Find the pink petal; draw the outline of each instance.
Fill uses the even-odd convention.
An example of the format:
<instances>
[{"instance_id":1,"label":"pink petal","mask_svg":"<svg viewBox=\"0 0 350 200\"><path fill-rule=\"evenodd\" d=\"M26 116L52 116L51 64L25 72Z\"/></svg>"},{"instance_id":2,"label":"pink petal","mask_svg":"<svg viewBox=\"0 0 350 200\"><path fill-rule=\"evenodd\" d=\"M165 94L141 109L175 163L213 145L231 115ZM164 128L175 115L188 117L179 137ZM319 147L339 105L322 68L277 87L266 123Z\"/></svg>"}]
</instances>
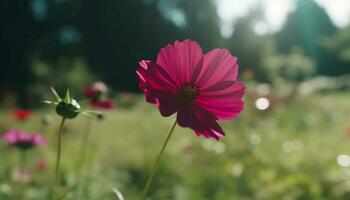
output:
<instances>
[{"instance_id":1,"label":"pink petal","mask_svg":"<svg viewBox=\"0 0 350 200\"><path fill-rule=\"evenodd\" d=\"M224 137L225 135L223 131L220 126L219 126L217 122L213 121L211 122L214 123L210 126L213 127L208 129L202 130L195 130L195 134L200 137L201 136L203 136L207 138L211 138L212 137L218 140Z\"/></svg>"},{"instance_id":2,"label":"pink petal","mask_svg":"<svg viewBox=\"0 0 350 200\"><path fill-rule=\"evenodd\" d=\"M203 126L199 123L199 119L198 119L194 110L195 105L194 104L190 104L188 105L182 105L182 106L179 112L178 110L177 117L177 121L179 125L183 127L187 127L191 128L195 130L202 129Z\"/></svg>"},{"instance_id":3,"label":"pink petal","mask_svg":"<svg viewBox=\"0 0 350 200\"><path fill-rule=\"evenodd\" d=\"M164 69L158 65L149 61L140 61L140 68L136 71L140 79L140 88L142 89L146 96L147 101L151 103L156 103L159 109L162 116L169 116L173 114L177 111L178 105L177 93L180 87Z\"/></svg>"},{"instance_id":4,"label":"pink petal","mask_svg":"<svg viewBox=\"0 0 350 200\"><path fill-rule=\"evenodd\" d=\"M148 85L153 89L167 91L172 91L176 90L177 86L173 84L174 82L169 78L170 76L158 65L150 61L140 61L140 66L136 73L139 76L140 80Z\"/></svg>"},{"instance_id":5,"label":"pink petal","mask_svg":"<svg viewBox=\"0 0 350 200\"><path fill-rule=\"evenodd\" d=\"M223 90L227 88L228 88L234 84L235 84L235 81L222 81L220 82L219 82L213 85L208 88L205 89L201 92L213 92Z\"/></svg>"},{"instance_id":6,"label":"pink petal","mask_svg":"<svg viewBox=\"0 0 350 200\"><path fill-rule=\"evenodd\" d=\"M204 55L203 68L196 82L201 89L206 89L222 81L236 81L238 72L237 58L231 55L229 51L225 49L215 49Z\"/></svg>"},{"instance_id":7,"label":"pink petal","mask_svg":"<svg viewBox=\"0 0 350 200\"><path fill-rule=\"evenodd\" d=\"M241 82L237 82L232 85L224 89L215 91L211 90L205 91L200 94L196 99L196 103L204 109L212 114L219 120L228 120L238 116L244 107L244 103L242 99L241 99L244 94L245 88L244 84L240 83ZM225 83L221 85L225 85Z\"/></svg>"},{"instance_id":8,"label":"pink petal","mask_svg":"<svg viewBox=\"0 0 350 200\"><path fill-rule=\"evenodd\" d=\"M139 69L137 71L137 75L139 76L140 82L139 86L146 96L146 100L150 103L156 103L155 97L153 96L151 91L162 91L165 93L173 92L177 91L179 86L174 82L166 71L158 65L154 63L151 61L146 61L144 60L139 63L140 65Z\"/></svg>"},{"instance_id":9,"label":"pink petal","mask_svg":"<svg viewBox=\"0 0 350 200\"><path fill-rule=\"evenodd\" d=\"M140 81L140 82L139 86L141 90L142 90L146 97L146 100L147 102L155 104L156 103L155 99L151 94L147 88L146 83L147 82Z\"/></svg>"},{"instance_id":10,"label":"pink petal","mask_svg":"<svg viewBox=\"0 0 350 200\"><path fill-rule=\"evenodd\" d=\"M224 135L224 133L222 129L219 125L215 120L215 117L203 109L195 105L191 108L185 108L180 110L177 115L178 124L183 127L188 127L194 130L197 136L201 136L202 135L208 138L212 137L216 139L221 139Z\"/></svg>"},{"instance_id":11,"label":"pink petal","mask_svg":"<svg viewBox=\"0 0 350 200\"><path fill-rule=\"evenodd\" d=\"M13 145L17 143L18 141L19 136L21 133L20 131L16 130L10 130L6 132L5 132L3 136L3 138L7 144L8 143L9 145Z\"/></svg>"},{"instance_id":12,"label":"pink petal","mask_svg":"<svg viewBox=\"0 0 350 200\"><path fill-rule=\"evenodd\" d=\"M176 80L179 85L190 82L192 78L194 72L197 67L197 74L201 66L201 62L203 55L201 47L199 46L197 42L192 41L188 40L188 39L182 42L177 41L172 45L169 44L165 47L161 49L158 55L157 60L157 64L161 66L172 78L174 80Z\"/></svg>"},{"instance_id":13,"label":"pink petal","mask_svg":"<svg viewBox=\"0 0 350 200\"><path fill-rule=\"evenodd\" d=\"M32 142L33 146L40 146L47 145L47 140L40 134L34 134L30 135L32 136Z\"/></svg>"},{"instance_id":14,"label":"pink petal","mask_svg":"<svg viewBox=\"0 0 350 200\"><path fill-rule=\"evenodd\" d=\"M91 102L91 106L92 106L99 109L106 110L110 110L114 108L114 102L111 100L103 100L101 101L95 102Z\"/></svg>"},{"instance_id":15,"label":"pink petal","mask_svg":"<svg viewBox=\"0 0 350 200\"><path fill-rule=\"evenodd\" d=\"M178 106L178 102L176 94L168 94L160 92L154 92L153 94L155 98L156 102L157 105L162 116L166 117L170 116L176 112L177 112Z\"/></svg>"},{"instance_id":16,"label":"pink petal","mask_svg":"<svg viewBox=\"0 0 350 200\"><path fill-rule=\"evenodd\" d=\"M221 82L205 90L202 90L199 97L204 97L221 98L233 96L242 96L244 93L245 89L245 85L242 83L237 81L231 84L227 84L228 87L219 87L221 84ZM217 87L216 88L216 89L213 88Z\"/></svg>"}]
</instances>

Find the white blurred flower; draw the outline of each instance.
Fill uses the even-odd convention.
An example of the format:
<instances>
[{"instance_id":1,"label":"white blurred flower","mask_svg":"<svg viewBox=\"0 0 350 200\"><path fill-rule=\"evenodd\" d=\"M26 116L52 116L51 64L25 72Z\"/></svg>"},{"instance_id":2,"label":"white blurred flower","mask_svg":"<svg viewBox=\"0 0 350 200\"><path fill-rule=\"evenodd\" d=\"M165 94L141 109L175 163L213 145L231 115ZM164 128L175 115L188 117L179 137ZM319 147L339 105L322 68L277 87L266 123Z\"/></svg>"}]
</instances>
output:
<instances>
[{"instance_id":1,"label":"white blurred flower","mask_svg":"<svg viewBox=\"0 0 350 200\"><path fill-rule=\"evenodd\" d=\"M253 145L257 145L261 143L261 137L260 136L256 134L251 134L253 135L250 135L249 139L251 144Z\"/></svg>"},{"instance_id":2,"label":"white blurred flower","mask_svg":"<svg viewBox=\"0 0 350 200\"><path fill-rule=\"evenodd\" d=\"M337 163L342 167L350 167L350 156L346 154L341 154L337 156Z\"/></svg>"},{"instance_id":3,"label":"white blurred flower","mask_svg":"<svg viewBox=\"0 0 350 200\"><path fill-rule=\"evenodd\" d=\"M270 85L266 84L259 84L257 87L257 93L261 96L266 96L270 94L271 90L271 89Z\"/></svg>"},{"instance_id":4,"label":"white blurred flower","mask_svg":"<svg viewBox=\"0 0 350 200\"><path fill-rule=\"evenodd\" d=\"M237 177L241 175L244 169L244 166L240 163L236 163L238 164L235 164L231 170L231 174L235 177Z\"/></svg>"},{"instance_id":5,"label":"white blurred flower","mask_svg":"<svg viewBox=\"0 0 350 200\"><path fill-rule=\"evenodd\" d=\"M209 151L213 150L214 142L215 141L209 140L204 140L202 143L202 148L208 151Z\"/></svg>"},{"instance_id":6,"label":"white blurred flower","mask_svg":"<svg viewBox=\"0 0 350 200\"><path fill-rule=\"evenodd\" d=\"M12 193L12 187L11 189L10 185L4 183L0 185L0 192L5 194L9 194Z\"/></svg>"},{"instance_id":7,"label":"white blurred flower","mask_svg":"<svg viewBox=\"0 0 350 200\"><path fill-rule=\"evenodd\" d=\"M225 152L225 148L226 148L224 143L220 142L218 142L216 143L215 144L213 149L216 153L220 154Z\"/></svg>"}]
</instances>

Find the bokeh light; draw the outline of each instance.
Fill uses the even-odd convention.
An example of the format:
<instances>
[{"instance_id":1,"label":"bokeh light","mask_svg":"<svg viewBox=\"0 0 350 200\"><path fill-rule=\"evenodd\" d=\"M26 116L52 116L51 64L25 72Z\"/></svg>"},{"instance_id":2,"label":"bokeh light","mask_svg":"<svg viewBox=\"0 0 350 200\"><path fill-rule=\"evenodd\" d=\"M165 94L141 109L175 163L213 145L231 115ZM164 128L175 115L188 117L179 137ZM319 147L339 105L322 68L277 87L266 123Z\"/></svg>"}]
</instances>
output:
<instances>
[{"instance_id":1,"label":"bokeh light","mask_svg":"<svg viewBox=\"0 0 350 200\"><path fill-rule=\"evenodd\" d=\"M350 167L350 156L346 154L341 154L337 156L337 162L339 166L344 167Z\"/></svg>"},{"instance_id":2,"label":"bokeh light","mask_svg":"<svg viewBox=\"0 0 350 200\"><path fill-rule=\"evenodd\" d=\"M267 98L263 97L260 97L262 98L258 98L255 102L255 105L258 110L265 110L269 108L270 104L269 100Z\"/></svg>"}]
</instances>

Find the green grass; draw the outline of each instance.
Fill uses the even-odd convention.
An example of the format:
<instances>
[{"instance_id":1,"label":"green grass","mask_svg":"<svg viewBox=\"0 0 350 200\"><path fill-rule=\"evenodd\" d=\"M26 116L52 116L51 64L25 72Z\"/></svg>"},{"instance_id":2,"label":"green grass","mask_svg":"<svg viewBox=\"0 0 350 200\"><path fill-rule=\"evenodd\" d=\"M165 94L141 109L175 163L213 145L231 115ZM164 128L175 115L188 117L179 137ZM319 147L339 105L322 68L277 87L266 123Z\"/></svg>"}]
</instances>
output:
<instances>
[{"instance_id":1,"label":"green grass","mask_svg":"<svg viewBox=\"0 0 350 200\"><path fill-rule=\"evenodd\" d=\"M337 165L337 155L350 153L350 137L345 133L350 124L350 93L319 94L273 103L267 111L259 111L254 108L254 102L247 98L246 109L238 119L221 123L227 135L219 142L212 139L197 138L190 129L177 127L162 160L149 194L150 199L161 200L206 200L257 199L262 200L325 199L350 199L350 170ZM94 121L91 134L87 160L84 172L78 181L81 140L86 131L87 117L81 116L76 120L68 120L65 129L62 158L62 189L66 194L65 199L101 200L108 199L115 199L112 190L117 187L124 195L126 200L135 200L139 199L148 174L174 120L174 117L162 118L155 106L146 104L140 96L130 108L117 107L114 112L108 112L104 121ZM49 139L49 146L31 151L28 166L34 173L34 181L25 185L24 200L45 200L50 198L54 181L54 169L56 150L56 133L59 123L59 118L54 116L54 123L44 128L40 120L41 116L49 113L53 115L52 110L48 107L44 110L37 110L32 120L22 125L17 124L9 118L9 110L3 110L0 115L0 131L15 127L20 127L29 132L43 132ZM0 143L0 199L15 199L17 184L12 181L8 172L18 164L18 152ZM49 167L46 171L35 170L35 162L41 159L48 160Z\"/></svg>"}]
</instances>

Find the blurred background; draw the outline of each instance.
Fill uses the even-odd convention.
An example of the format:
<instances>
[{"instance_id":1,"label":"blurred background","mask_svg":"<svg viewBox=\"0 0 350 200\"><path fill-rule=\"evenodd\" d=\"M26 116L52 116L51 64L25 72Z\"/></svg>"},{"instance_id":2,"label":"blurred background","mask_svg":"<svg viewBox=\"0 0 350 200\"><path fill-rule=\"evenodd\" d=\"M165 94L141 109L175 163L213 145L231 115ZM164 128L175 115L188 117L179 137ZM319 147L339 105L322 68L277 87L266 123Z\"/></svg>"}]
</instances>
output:
<instances>
[{"instance_id":1,"label":"blurred background","mask_svg":"<svg viewBox=\"0 0 350 200\"><path fill-rule=\"evenodd\" d=\"M178 0L110 0L105 1L89 0L39 0L17 1L4 0L0 2L1 16L0 47L0 95L16 94L21 104L35 103L24 97L36 96L49 84L63 89L68 86L73 89L80 88L93 80L100 79L118 91L138 91L138 83L135 73L140 59L155 59L160 48L171 42L188 38L198 41L206 51L216 48L226 48L239 58L241 77L245 74L251 74L253 80L268 83L274 83L280 80L296 83L318 76L339 76L350 72L350 31L348 27L350 20L350 3L346 0L248 0L243 2L234 0L196 0L192 1Z\"/></svg>"},{"instance_id":2,"label":"blurred background","mask_svg":"<svg viewBox=\"0 0 350 200\"><path fill-rule=\"evenodd\" d=\"M105 121L93 125L94 145L100 147L89 158L90 173L85 176L90 185L84 185L84 193L79 189L79 198L75 197L76 184L73 173L65 172L66 186L72 194L66 199L111 199L111 188L118 187L128 199L137 199L153 162L173 119L163 119L154 106L146 104L138 88L138 82L135 71L140 59L155 59L160 48L174 41L189 38L198 42L206 53L214 48L227 48L237 57L240 69L239 79L247 84L246 109L237 120L222 123L227 135L221 142L195 138L191 130L179 128L164 160L150 195L155 199L196 199L205 200L246 199L319 199L350 199L350 0L120 0L28 0L24 1L0 0L0 132L20 125L9 116L14 108L31 108L34 113L32 121L19 127L27 130L44 132L48 138L53 138L58 125L55 121L47 128L40 122L43 115L54 114L49 107L44 107L39 101L52 98L48 87L55 86L61 94L66 88L70 88L78 99L83 99L83 88L98 80L105 81L117 108L107 113ZM69 123L66 128L67 136L65 170L73 169L76 156L69 153L76 150L86 119L81 118ZM8 181L8 172L15 160L11 154L4 153L0 159L0 199L11 199L11 185ZM28 188L28 199L45 199L51 171L47 171ZM52 168L55 149L49 146L49 150L38 153ZM6 152L6 145L2 145L1 151Z\"/></svg>"}]
</instances>

